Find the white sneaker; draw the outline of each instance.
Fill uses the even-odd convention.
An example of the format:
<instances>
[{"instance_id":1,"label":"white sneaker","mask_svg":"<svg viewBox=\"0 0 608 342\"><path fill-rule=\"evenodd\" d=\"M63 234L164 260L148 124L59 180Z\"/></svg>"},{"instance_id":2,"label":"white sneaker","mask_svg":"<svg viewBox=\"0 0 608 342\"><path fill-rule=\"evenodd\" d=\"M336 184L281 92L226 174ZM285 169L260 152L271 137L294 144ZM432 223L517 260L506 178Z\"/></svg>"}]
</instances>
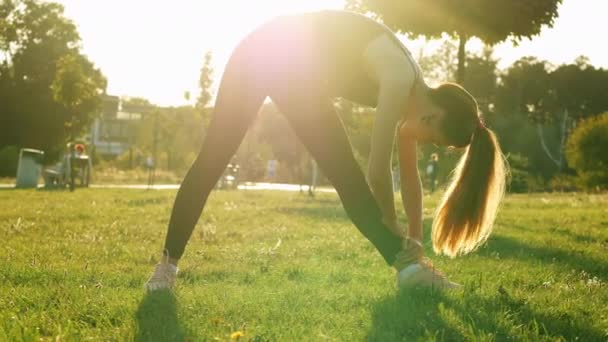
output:
<instances>
[{"instance_id":1,"label":"white sneaker","mask_svg":"<svg viewBox=\"0 0 608 342\"><path fill-rule=\"evenodd\" d=\"M154 273L152 275L146 283L145 288L149 291L154 291L164 289L171 289L174 287L178 271L177 266L167 263L160 263L156 265Z\"/></svg>"},{"instance_id":2,"label":"white sneaker","mask_svg":"<svg viewBox=\"0 0 608 342\"><path fill-rule=\"evenodd\" d=\"M448 280L447 277L435 269L431 263L427 261L424 261L415 263L408 266L397 273L397 284L400 289L422 287L444 289L455 289L463 286L459 284Z\"/></svg>"}]
</instances>

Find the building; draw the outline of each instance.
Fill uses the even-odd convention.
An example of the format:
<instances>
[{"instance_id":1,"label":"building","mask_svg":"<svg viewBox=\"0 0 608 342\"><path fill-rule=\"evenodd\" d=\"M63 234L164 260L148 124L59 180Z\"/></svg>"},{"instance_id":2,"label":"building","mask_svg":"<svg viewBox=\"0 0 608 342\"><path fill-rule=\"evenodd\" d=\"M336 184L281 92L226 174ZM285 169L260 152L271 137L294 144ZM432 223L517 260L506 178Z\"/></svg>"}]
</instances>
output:
<instances>
[{"instance_id":1,"label":"building","mask_svg":"<svg viewBox=\"0 0 608 342\"><path fill-rule=\"evenodd\" d=\"M115 157L128 151L134 141L136 132L135 126L141 119L143 107L131 106L124 108L120 97L107 95L103 98L102 113L94 120L91 127L90 135L88 140L95 150L97 155L101 155L107 157Z\"/></svg>"}]
</instances>

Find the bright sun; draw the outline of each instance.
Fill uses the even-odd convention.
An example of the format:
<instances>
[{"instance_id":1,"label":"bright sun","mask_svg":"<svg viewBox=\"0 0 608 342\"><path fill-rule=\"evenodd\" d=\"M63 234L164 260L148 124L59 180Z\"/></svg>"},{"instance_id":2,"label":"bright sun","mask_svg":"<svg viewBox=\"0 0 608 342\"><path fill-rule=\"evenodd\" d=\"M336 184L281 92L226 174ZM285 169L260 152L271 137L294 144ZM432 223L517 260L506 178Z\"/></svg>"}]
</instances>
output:
<instances>
[{"instance_id":1,"label":"bright sun","mask_svg":"<svg viewBox=\"0 0 608 342\"><path fill-rule=\"evenodd\" d=\"M216 79L220 77L222 69L232 49L244 35L263 22L277 15L306 11L343 7L343 0L260 0L256 1L242 0L179 0L170 2L157 0L150 1L120 0L91 1L73 0L58 0L66 6L66 15L76 22L83 41L83 50L107 76L109 83L108 92L117 95L141 96L161 105L184 103L183 92L188 91L196 95L198 76L204 53L210 49L213 53Z\"/></svg>"},{"instance_id":2,"label":"bright sun","mask_svg":"<svg viewBox=\"0 0 608 342\"><path fill-rule=\"evenodd\" d=\"M224 65L232 49L242 37L258 25L272 17L283 14L324 9L337 9L343 7L344 0L176 0L172 1L156 0L112 0L96 1L74 0L52 0L65 4L66 15L77 24L83 43L83 50L108 78L108 92L112 94L144 97L159 105L175 105L185 103L184 92L196 94L199 72L205 51L212 50L216 81L220 77ZM531 41L524 40L517 48L509 42L496 46L495 55L501 58L501 67L505 67L521 56L531 55L557 63L568 63L581 54L589 56L594 64L608 68L608 49L595 41L596 37L587 33L596 30L595 25L602 21L608 8L608 2L594 0L567 0L562 6L554 29L543 29L542 34ZM433 44L420 40L406 42L413 52L423 46L428 53ZM476 44L473 40L468 47L473 50Z\"/></svg>"}]
</instances>

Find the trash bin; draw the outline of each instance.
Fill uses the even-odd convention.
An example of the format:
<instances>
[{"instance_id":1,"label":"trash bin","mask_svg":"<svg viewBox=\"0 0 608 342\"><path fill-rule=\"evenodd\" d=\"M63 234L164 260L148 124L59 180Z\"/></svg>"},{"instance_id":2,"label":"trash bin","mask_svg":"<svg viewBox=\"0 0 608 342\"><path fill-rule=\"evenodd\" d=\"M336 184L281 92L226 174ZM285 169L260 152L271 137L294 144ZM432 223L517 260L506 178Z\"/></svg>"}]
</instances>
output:
<instances>
[{"instance_id":1,"label":"trash bin","mask_svg":"<svg viewBox=\"0 0 608 342\"><path fill-rule=\"evenodd\" d=\"M40 175L42 167L42 162L44 155L43 151L32 149L21 149L20 152L17 170L16 181L16 188L36 188L38 184L38 179Z\"/></svg>"}]
</instances>

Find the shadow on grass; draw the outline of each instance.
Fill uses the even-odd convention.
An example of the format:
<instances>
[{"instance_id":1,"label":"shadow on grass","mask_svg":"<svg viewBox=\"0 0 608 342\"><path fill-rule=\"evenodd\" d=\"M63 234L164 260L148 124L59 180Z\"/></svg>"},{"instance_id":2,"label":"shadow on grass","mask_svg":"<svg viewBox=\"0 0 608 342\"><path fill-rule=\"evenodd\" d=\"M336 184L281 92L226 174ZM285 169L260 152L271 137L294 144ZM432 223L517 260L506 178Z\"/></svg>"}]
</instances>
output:
<instances>
[{"instance_id":1,"label":"shadow on grass","mask_svg":"<svg viewBox=\"0 0 608 342\"><path fill-rule=\"evenodd\" d=\"M372 341L402 341L425 340L454 341L487 339L500 341L509 339L540 340L580 340L599 341L605 338L604 333L593 327L587 321L574 319L568 312L560 312L553 314L535 311L526 300L511 297L505 289L499 287L494 296L484 297L472 291L456 293L449 296L438 291L424 290L414 290L387 297L376 303L372 313L372 327L365 340Z\"/></svg>"},{"instance_id":2,"label":"shadow on grass","mask_svg":"<svg viewBox=\"0 0 608 342\"><path fill-rule=\"evenodd\" d=\"M479 254L485 256L498 252L501 258L514 258L526 261L537 261L547 263L557 263L569 268L579 271L584 271L605 281L608 274L608 266L600 260L591 256L585 255L583 251L573 250L566 248L552 247L549 243L544 246L538 246L527 244L515 239L499 235L493 235L489 241L486 248L480 248Z\"/></svg>"},{"instance_id":3,"label":"shadow on grass","mask_svg":"<svg viewBox=\"0 0 608 342\"><path fill-rule=\"evenodd\" d=\"M557 227L549 228L547 231L554 235L554 233L579 243L595 243L601 241L602 237L596 233L592 233L590 229L584 234L578 233L574 231L574 229L561 226L555 226ZM530 233L530 229L528 227L520 225L510 225L510 227L518 230L524 232ZM608 225L608 222L605 224Z\"/></svg>"},{"instance_id":4,"label":"shadow on grass","mask_svg":"<svg viewBox=\"0 0 608 342\"><path fill-rule=\"evenodd\" d=\"M445 298L440 292L428 290L414 290L406 292L402 291L395 296L389 296L376 303L372 313L372 327L366 338L367 341L411 341L419 339L430 340L434 339L450 341L464 340L464 337L456 329L445 322L442 318L441 312L444 305Z\"/></svg>"},{"instance_id":5,"label":"shadow on grass","mask_svg":"<svg viewBox=\"0 0 608 342\"><path fill-rule=\"evenodd\" d=\"M138 326L138 332L136 337L136 341L185 341L185 332L179 321L177 314L177 301L173 293L169 291L155 291L146 293L139 306L136 315Z\"/></svg>"}]
</instances>

